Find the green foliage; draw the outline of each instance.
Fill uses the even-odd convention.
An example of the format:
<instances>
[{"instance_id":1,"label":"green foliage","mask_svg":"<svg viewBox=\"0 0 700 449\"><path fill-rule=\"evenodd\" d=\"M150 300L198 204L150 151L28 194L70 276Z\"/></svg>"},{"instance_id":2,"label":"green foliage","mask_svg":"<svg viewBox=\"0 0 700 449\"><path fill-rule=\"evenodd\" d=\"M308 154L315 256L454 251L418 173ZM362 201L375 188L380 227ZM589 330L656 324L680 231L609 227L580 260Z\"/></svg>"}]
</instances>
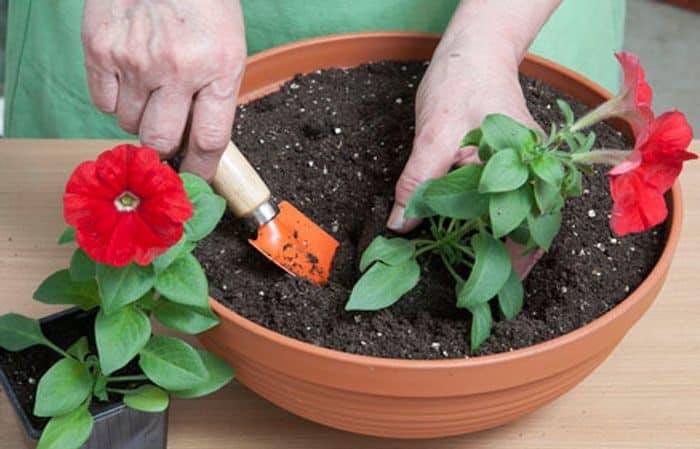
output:
<instances>
[{"instance_id":1,"label":"green foliage","mask_svg":"<svg viewBox=\"0 0 700 449\"><path fill-rule=\"evenodd\" d=\"M205 331L215 326L219 323L218 317L208 308L202 308L183 305L170 301L166 297L161 297L154 306L153 313L157 320L164 325L171 328L187 334L197 334Z\"/></svg>"},{"instance_id":2,"label":"green foliage","mask_svg":"<svg viewBox=\"0 0 700 449\"><path fill-rule=\"evenodd\" d=\"M208 308L208 283L204 272L196 258L191 253L186 253L179 257L165 270L158 274L155 283L155 287L158 292L174 302L188 306L204 308Z\"/></svg>"},{"instance_id":3,"label":"green foliage","mask_svg":"<svg viewBox=\"0 0 700 449\"><path fill-rule=\"evenodd\" d=\"M459 168L440 178L434 180L428 185L423 193L424 200L429 204L429 208L438 215L460 219L473 219L482 215L488 210L488 198L479 193L478 189L483 167L479 165L471 165Z\"/></svg>"},{"instance_id":4,"label":"green foliage","mask_svg":"<svg viewBox=\"0 0 700 449\"><path fill-rule=\"evenodd\" d=\"M57 241L58 244L61 245L69 243L75 242L76 238L75 228L68 226L59 237Z\"/></svg>"},{"instance_id":5,"label":"green foliage","mask_svg":"<svg viewBox=\"0 0 700 449\"><path fill-rule=\"evenodd\" d=\"M149 340L151 333L151 324L147 316L139 309L132 305L127 305L110 314L105 314L104 310L100 310L95 321L95 338L101 365L102 372L107 375L123 367L140 352Z\"/></svg>"},{"instance_id":6,"label":"green foliage","mask_svg":"<svg viewBox=\"0 0 700 449\"><path fill-rule=\"evenodd\" d=\"M18 314L11 313L0 316L0 346L6 350L11 351L20 351L37 344L46 345L48 341L41 330L39 323L35 320Z\"/></svg>"},{"instance_id":7,"label":"green foliage","mask_svg":"<svg viewBox=\"0 0 700 449\"><path fill-rule=\"evenodd\" d=\"M37 416L44 417L51 417L63 415L80 406L90 395L93 385L93 379L85 364L71 358L63 358L54 364L42 377L38 383L33 413Z\"/></svg>"},{"instance_id":8,"label":"green foliage","mask_svg":"<svg viewBox=\"0 0 700 449\"><path fill-rule=\"evenodd\" d=\"M123 398L125 404L132 409L148 412L160 412L166 409L169 403L169 396L167 392L162 389L152 385L143 385L125 394Z\"/></svg>"},{"instance_id":9,"label":"green foliage","mask_svg":"<svg viewBox=\"0 0 700 449\"><path fill-rule=\"evenodd\" d=\"M415 247L414 243L403 238L398 238L388 239L382 236L377 236L365 250L362 255L359 266L361 272L365 272L371 264L376 261L381 261L388 265L397 265L411 258L415 252Z\"/></svg>"},{"instance_id":10,"label":"green foliage","mask_svg":"<svg viewBox=\"0 0 700 449\"><path fill-rule=\"evenodd\" d=\"M69 347L66 351L68 354L74 357L81 362L84 362L90 351L88 341L86 336L81 337Z\"/></svg>"},{"instance_id":11,"label":"green foliage","mask_svg":"<svg viewBox=\"0 0 700 449\"><path fill-rule=\"evenodd\" d=\"M473 352L489 337L491 331L493 320L491 310L489 303L483 303L474 306L469 309L472 314L472 322L470 340L470 346Z\"/></svg>"},{"instance_id":12,"label":"green foliage","mask_svg":"<svg viewBox=\"0 0 700 449\"><path fill-rule=\"evenodd\" d=\"M66 414L50 419L43 431L36 449L77 449L85 443L91 434L94 422L92 416L85 405L77 408Z\"/></svg>"},{"instance_id":13,"label":"green foliage","mask_svg":"<svg viewBox=\"0 0 700 449\"><path fill-rule=\"evenodd\" d=\"M564 101L557 101L564 120L563 127L553 123L548 137L501 114L486 115L480 127L468 132L462 140L460 147L477 147L479 157L483 164L460 167L441 177L423 182L408 202L405 213L406 218L426 218L429 222L429 238L423 234L412 240L377 238L362 256L360 268L364 273L355 286L346 306L346 310L375 310L391 305L416 285L424 257L437 257L454 279L457 305L472 312L471 342L473 351L489 336L492 325L491 301L496 300L504 319L513 319L523 307L524 295L522 283L513 269L509 254L502 239L509 238L525 246L525 253L538 248L549 250L561 226L561 212L567 198L581 194L582 171L586 171L585 158L579 154L592 150L596 134L578 132L573 111Z\"/></svg>"},{"instance_id":14,"label":"green foliage","mask_svg":"<svg viewBox=\"0 0 700 449\"><path fill-rule=\"evenodd\" d=\"M526 184L519 189L500 193L491 194L489 202L489 216L494 237L499 238L504 236L519 227L522 222L526 219L532 207L532 196L530 187Z\"/></svg>"},{"instance_id":15,"label":"green foliage","mask_svg":"<svg viewBox=\"0 0 700 449\"><path fill-rule=\"evenodd\" d=\"M498 303L501 310L506 319L514 319L519 313L523 307L524 291L522 283L516 271L512 270L506 282L498 293Z\"/></svg>"},{"instance_id":16,"label":"green foliage","mask_svg":"<svg viewBox=\"0 0 700 449\"><path fill-rule=\"evenodd\" d=\"M517 150L511 148L507 148L494 154L489 160L484 168L479 185L479 191L482 193L505 192L517 189L523 185L528 180L529 174L528 168L523 162L520 155Z\"/></svg>"},{"instance_id":17,"label":"green foliage","mask_svg":"<svg viewBox=\"0 0 700 449\"><path fill-rule=\"evenodd\" d=\"M208 378L208 372L199 355L193 348L183 341L173 337L165 336L153 336L144 348L140 352L139 366L148 377L152 381L157 385L168 390L185 390L205 382Z\"/></svg>"},{"instance_id":18,"label":"green foliage","mask_svg":"<svg viewBox=\"0 0 700 449\"><path fill-rule=\"evenodd\" d=\"M167 252L156 258L152 261L156 274L160 273L166 269L177 259L192 251L195 247L195 243L188 240L184 234L183 236L176 244L169 248Z\"/></svg>"},{"instance_id":19,"label":"green foliage","mask_svg":"<svg viewBox=\"0 0 700 449\"><path fill-rule=\"evenodd\" d=\"M218 357L205 351L197 351L205 367L208 375L206 380L187 389L173 391L172 394L179 398L195 398L207 395L216 391L232 380L235 374L234 370L224 361Z\"/></svg>"},{"instance_id":20,"label":"green foliage","mask_svg":"<svg viewBox=\"0 0 700 449\"><path fill-rule=\"evenodd\" d=\"M458 286L457 295L457 305L471 310L474 306L488 302L492 298L499 292L506 282L512 270L510 256L507 249L503 243L487 233L477 233L471 239L471 245L474 249L475 263L466 282Z\"/></svg>"},{"instance_id":21,"label":"green foliage","mask_svg":"<svg viewBox=\"0 0 700 449\"><path fill-rule=\"evenodd\" d=\"M35 300L48 304L74 305L86 310L90 309L100 304L97 286L94 280L78 281L72 278L69 270L61 270L54 273L41 283L35 292L33 296Z\"/></svg>"},{"instance_id":22,"label":"green foliage","mask_svg":"<svg viewBox=\"0 0 700 449\"><path fill-rule=\"evenodd\" d=\"M214 193L209 185L199 177L186 173L180 175L183 180L184 186L190 200L194 208L193 216L185 224L185 233L189 241L197 241L207 236L217 225L226 210L226 203L224 199Z\"/></svg>"},{"instance_id":23,"label":"green foliage","mask_svg":"<svg viewBox=\"0 0 700 449\"><path fill-rule=\"evenodd\" d=\"M153 287L155 280L155 273L152 265L142 266L132 263L124 267L118 267L102 264L97 264L96 276L100 294L102 301L102 308L105 314L110 314L115 312L122 307L139 299Z\"/></svg>"},{"instance_id":24,"label":"green foliage","mask_svg":"<svg viewBox=\"0 0 700 449\"><path fill-rule=\"evenodd\" d=\"M417 284L420 274L420 267L415 259L411 258L394 265L389 265L383 262L374 263L363 275L355 285L344 309L348 310L377 310L390 306L404 294L409 291Z\"/></svg>"},{"instance_id":25,"label":"green foliage","mask_svg":"<svg viewBox=\"0 0 700 449\"><path fill-rule=\"evenodd\" d=\"M69 272L72 280L78 282L86 282L94 279L96 272L96 264L81 248L75 249L75 251L71 259Z\"/></svg>"}]
</instances>

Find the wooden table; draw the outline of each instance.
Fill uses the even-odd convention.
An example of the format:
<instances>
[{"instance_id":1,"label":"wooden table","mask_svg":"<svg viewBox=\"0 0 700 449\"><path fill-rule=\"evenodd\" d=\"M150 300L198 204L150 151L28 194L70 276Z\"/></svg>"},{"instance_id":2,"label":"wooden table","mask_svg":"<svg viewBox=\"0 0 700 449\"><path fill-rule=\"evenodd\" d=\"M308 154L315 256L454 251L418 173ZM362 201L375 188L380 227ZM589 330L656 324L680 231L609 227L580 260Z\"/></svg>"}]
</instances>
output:
<instances>
[{"instance_id":1,"label":"wooden table","mask_svg":"<svg viewBox=\"0 0 700 449\"><path fill-rule=\"evenodd\" d=\"M700 228L700 162L690 162L683 175L685 214L684 231L668 281L654 306L633 329L609 360L574 390L544 408L509 425L476 434L433 441L398 441L358 436L327 428L296 417L263 400L235 382L211 397L189 401L174 400L171 408L169 449L268 448L458 448L560 449L571 448L660 448L700 448L700 279L699 275L700 236L693 233ZM63 229L61 194L69 174L79 161L90 158L115 143L103 141L0 140L0 315L12 311L40 317L57 309L32 301L31 296L38 283L53 271L67 266L72 248L56 246L56 238ZM0 448L19 448L20 432L6 397L0 394ZM695 141L694 151L700 154L700 141Z\"/></svg>"}]
</instances>

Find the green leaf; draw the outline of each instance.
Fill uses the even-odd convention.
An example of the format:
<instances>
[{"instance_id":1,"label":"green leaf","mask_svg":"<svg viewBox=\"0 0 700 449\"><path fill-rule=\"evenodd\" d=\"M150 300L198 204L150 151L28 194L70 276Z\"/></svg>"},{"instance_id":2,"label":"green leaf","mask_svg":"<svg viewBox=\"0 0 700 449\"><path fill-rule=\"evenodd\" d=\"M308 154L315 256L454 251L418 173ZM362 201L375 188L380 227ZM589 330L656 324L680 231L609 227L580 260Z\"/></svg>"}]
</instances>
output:
<instances>
[{"instance_id":1,"label":"green leaf","mask_svg":"<svg viewBox=\"0 0 700 449\"><path fill-rule=\"evenodd\" d=\"M87 310L99 305L99 298L97 286L94 280L84 281L81 282L72 280L69 270L61 270L54 273L42 282L35 292L33 296L37 301L48 304L66 304L75 305L85 310Z\"/></svg>"},{"instance_id":2,"label":"green leaf","mask_svg":"<svg viewBox=\"0 0 700 449\"><path fill-rule=\"evenodd\" d=\"M84 362L86 357L90 352L88 340L86 336L81 337L69 347L66 351L69 354L77 358L79 361Z\"/></svg>"},{"instance_id":3,"label":"green leaf","mask_svg":"<svg viewBox=\"0 0 700 449\"><path fill-rule=\"evenodd\" d=\"M557 99L556 102L559 108L562 112L564 116L565 122L567 125L571 125L574 123L575 117L573 112L569 104L561 99Z\"/></svg>"},{"instance_id":4,"label":"green leaf","mask_svg":"<svg viewBox=\"0 0 700 449\"><path fill-rule=\"evenodd\" d=\"M579 153L588 152L593 148L596 138L595 132L591 131L584 138L582 132L576 134L577 139L580 135L583 138L579 139Z\"/></svg>"},{"instance_id":5,"label":"green leaf","mask_svg":"<svg viewBox=\"0 0 700 449\"><path fill-rule=\"evenodd\" d=\"M531 201L531 195L529 186L527 184L517 190L500 193L495 193L490 195L489 206L489 214L494 237L499 238L506 235L517 228L527 217L532 207Z\"/></svg>"},{"instance_id":6,"label":"green leaf","mask_svg":"<svg viewBox=\"0 0 700 449\"><path fill-rule=\"evenodd\" d=\"M480 161L485 164L492 157L495 152L495 150L488 145L484 139L482 139L478 147L478 156Z\"/></svg>"},{"instance_id":7,"label":"green leaf","mask_svg":"<svg viewBox=\"0 0 700 449\"><path fill-rule=\"evenodd\" d=\"M68 226L59 237L57 243L60 245L66 244L68 243L75 242L76 239L75 228Z\"/></svg>"},{"instance_id":8,"label":"green leaf","mask_svg":"<svg viewBox=\"0 0 700 449\"><path fill-rule=\"evenodd\" d=\"M80 282L88 281L94 279L96 271L96 264L81 248L77 248L73 254L70 263L70 275L73 281Z\"/></svg>"},{"instance_id":9,"label":"green leaf","mask_svg":"<svg viewBox=\"0 0 700 449\"><path fill-rule=\"evenodd\" d=\"M438 214L447 217L461 219L471 219L485 214L488 209L488 200L487 196L480 194L478 190L479 181L482 171L482 165L468 165L453 171L442 177L436 179L424 190L423 197L429 207Z\"/></svg>"},{"instance_id":10,"label":"green leaf","mask_svg":"<svg viewBox=\"0 0 700 449\"><path fill-rule=\"evenodd\" d=\"M189 334L197 334L205 331L215 326L219 323L218 317L208 308L203 308L187 306L169 301L166 297L161 297L156 303L153 312L157 320L164 325L173 329Z\"/></svg>"},{"instance_id":11,"label":"green leaf","mask_svg":"<svg viewBox=\"0 0 700 449\"><path fill-rule=\"evenodd\" d=\"M533 239L535 243L546 251L548 251L554 238L555 238L558 233L561 226L562 213L558 211L552 213L541 215L537 217L529 216L528 219L528 225Z\"/></svg>"},{"instance_id":12,"label":"green leaf","mask_svg":"<svg viewBox=\"0 0 700 449\"><path fill-rule=\"evenodd\" d=\"M131 305L127 305L108 315L102 310L98 313L95 322L95 336L102 372L107 375L125 366L130 360L134 358L147 343L151 334L151 324L147 316L139 309Z\"/></svg>"},{"instance_id":13,"label":"green leaf","mask_svg":"<svg viewBox=\"0 0 700 449\"><path fill-rule=\"evenodd\" d=\"M153 336L145 347L141 350L139 365L148 378L159 386L167 390L184 390L208 380L208 373L198 353L190 346L181 340L174 337L164 336Z\"/></svg>"},{"instance_id":14,"label":"green leaf","mask_svg":"<svg viewBox=\"0 0 700 449\"><path fill-rule=\"evenodd\" d=\"M529 169L523 164L517 151L513 149L505 149L495 153L489 160L483 170L479 185L479 192L483 193L498 192L503 192L517 189L523 185L527 180L529 176Z\"/></svg>"},{"instance_id":15,"label":"green leaf","mask_svg":"<svg viewBox=\"0 0 700 449\"><path fill-rule=\"evenodd\" d=\"M544 213L547 213L560 210L564 204L564 200L560 192L560 189L540 179L535 179L534 190L535 201L540 211Z\"/></svg>"},{"instance_id":16,"label":"green leaf","mask_svg":"<svg viewBox=\"0 0 700 449\"><path fill-rule=\"evenodd\" d=\"M182 179L184 187L189 199L191 200L198 195L202 193L207 194L213 194L213 190L207 182L201 178L193 174L184 172L179 174L180 178Z\"/></svg>"},{"instance_id":17,"label":"green leaf","mask_svg":"<svg viewBox=\"0 0 700 449\"><path fill-rule=\"evenodd\" d=\"M38 384L33 414L40 417L50 417L63 415L72 411L78 407L89 397L93 386L92 377L85 364L70 358L63 358L57 362L43 375Z\"/></svg>"},{"instance_id":18,"label":"green leaf","mask_svg":"<svg viewBox=\"0 0 700 449\"><path fill-rule=\"evenodd\" d=\"M536 134L530 129L517 122L510 117L502 114L490 114L485 117L481 125L484 140L493 148L498 151L499 150L509 149L518 150L535 144L537 139Z\"/></svg>"},{"instance_id":19,"label":"green leaf","mask_svg":"<svg viewBox=\"0 0 700 449\"><path fill-rule=\"evenodd\" d=\"M458 299L457 306L470 309L475 306L487 302L498 293L506 282L512 270L510 256L506 247L502 242L485 233L478 233L471 237L471 242L475 255L475 262L471 272L466 282L459 286L457 294Z\"/></svg>"},{"instance_id":20,"label":"green leaf","mask_svg":"<svg viewBox=\"0 0 700 449\"><path fill-rule=\"evenodd\" d=\"M95 382L94 386L93 391L94 396L98 398L98 400L103 401L108 401L109 397L106 389L107 385L107 377L103 375L100 375Z\"/></svg>"},{"instance_id":21,"label":"green leaf","mask_svg":"<svg viewBox=\"0 0 700 449\"><path fill-rule=\"evenodd\" d=\"M0 347L10 351L20 351L32 346L39 344L45 345L48 341L42 332L38 321L15 313L11 313L0 316Z\"/></svg>"},{"instance_id":22,"label":"green leaf","mask_svg":"<svg viewBox=\"0 0 700 449\"><path fill-rule=\"evenodd\" d=\"M487 302L472 307L469 309L472 314L471 337L471 350L474 351L490 336L493 320L489 303Z\"/></svg>"},{"instance_id":23,"label":"green leaf","mask_svg":"<svg viewBox=\"0 0 700 449\"><path fill-rule=\"evenodd\" d=\"M475 128L468 132L462 140L460 147L473 146L479 146L482 139L483 134L480 128Z\"/></svg>"},{"instance_id":24,"label":"green leaf","mask_svg":"<svg viewBox=\"0 0 700 449\"><path fill-rule=\"evenodd\" d=\"M570 168L564 178L562 185L562 192L568 197L576 197L581 195L582 191L582 178L581 174L578 170L574 168Z\"/></svg>"},{"instance_id":25,"label":"green leaf","mask_svg":"<svg viewBox=\"0 0 700 449\"><path fill-rule=\"evenodd\" d=\"M207 395L216 391L232 380L235 375L234 370L222 359L210 353L200 350L198 352L208 372L208 377L206 381L187 389L175 391L172 392L173 395L180 398L194 398Z\"/></svg>"},{"instance_id":26,"label":"green leaf","mask_svg":"<svg viewBox=\"0 0 700 449\"><path fill-rule=\"evenodd\" d=\"M189 241L197 241L207 236L218 224L226 209L226 203L223 198L215 194L198 193L191 201L194 208L193 215L184 225L186 235Z\"/></svg>"},{"instance_id":27,"label":"green leaf","mask_svg":"<svg viewBox=\"0 0 700 449\"><path fill-rule=\"evenodd\" d=\"M156 304L154 296L154 291L150 290L140 298L133 304L146 312L152 311Z\"/></svg>"},{"instance_id":28,"label":"green leaf","mask_svg":"<svg viewBox=\"0 0 700 449\"><path fill-rule=\"evenodd\" d=\"M191 254L187 253L177 259L164 271L158 274L155 285L157 291L172 301L185 305L203 308L208 307L208 286L206 277L204 272L196 258Z\"/></svg>"},{"instance_id":29,"label":"green leaf","mask_svg":"<svg viewBox=\"0 0 700 449\"><path fill-rule=\"evenodd\" d=\"M532 169L537 176L544 181L557 188L557 190L560 186L564 176L564 168L561 162L556 158L551 156L543 155L533 160L531 165Z\"/></svg>"},{"instance_id":30,"label":"green leaf","mask_svg":"<svg viewBox=\"0 0 700 449\"><path fill-rule=\"evenodd\" d=\"M183 234L182 238L177 243L171 247L163 254L155 258L152 262L156 273L160 273L170 266L177 258L184 254L189 253L196 247L195 243L188 241L186 236Z\"/></svg>"},{"instance_id":31,"label":"green leaf","mask_svg":"<svg viewBox=\"0 0 700 449\"><path fill-rule=\"evenodd\" d=\"M526 245L530 239L530 233L527 225L527 221L523 221L521 224L508 235L509 238L519 244Z\"/></svg>"},{"instance_id":32,"label":"green leaf","mask_svg":"<svg viewBox=\"0 0 700 449\"><path fill-rule=\"evenodd\" d=\"M363 253L361 258L359 268L362 273L375 261L381 261L388 265L397 265L411 258L415 252L415 245L409 240L402 238L396 238L388 239L382 236L377 236L370 244Z\"/></svg>"},{"instance_id":33,"label":"green leaf","mask_svg":"<svg viewBox=\"0 0 700 449\"><path fill-rule=\"evenodd\" d=\"M100 293L102 300L102 306L106 314L113 313L122 307L135 301L142 297L145 293L153 287L155 280L155 274L152 265L142 266L132 263L124 267L116 267L98 263L96 275Z\"/></svg>"},{"instance_id":34,"label":"green leaf","mask_svg":"<svg viewBox=\"0 0 700 449\"><path fill-rule=\"evenodd\" d=\"M82 406L65 415L52 418L47 424L43 431L36 449L78 449L88 440L93 428L93 418L86 406Z\"/></svg>"},{"instance_id":35,"label":"green leaf","mask_svg":"<svg viewBox=\"0 0 700 449\"><path fill-rule=\"evenodd\" d=\"M398 265L392 266L379 262L371 266L356 283L351 293L349 300L345 306L345 310L378 310L389 306L396 302L400 297L409 291L417 284L420 274L420 268L415 259L409 259Z\"/></svg>"},{"instance_id":36,"label":"green leaf","mask_svg":"<svg viewBox=\"0 0 700 449\"><path fill-rule=\"evenodd\" d=\"M136 410L155 413L164 411L169 406L169 396L167 392L162 389L152 385L143 385L131 391L123 396L124 403L129 407Z\"/></svg>"},{"instance_id":37,"label":"green leaf","mask_svg":"<svg viewBox=\"0 0 700 449\"><path fill-rule=\"evenodd\" d=\"M427 180L420 184L407 203L404 215L405 218L423 218L436 215L436 212L431 209L424 198L424 191L432 184L433 180Z\"/></svg>"},{"instance_id":38,"label":"green leaf","mask_svg":"<svg viewBox=\"0 0 700 449\"><path fill-rule=\"evenodd\" d=\"M522 283L516 271L512 270L508 279L498 294L498 300L499 306L505 317L509 320L515 318L522 309L524 297L524 291Z\"/></svg>"}]
</instances>

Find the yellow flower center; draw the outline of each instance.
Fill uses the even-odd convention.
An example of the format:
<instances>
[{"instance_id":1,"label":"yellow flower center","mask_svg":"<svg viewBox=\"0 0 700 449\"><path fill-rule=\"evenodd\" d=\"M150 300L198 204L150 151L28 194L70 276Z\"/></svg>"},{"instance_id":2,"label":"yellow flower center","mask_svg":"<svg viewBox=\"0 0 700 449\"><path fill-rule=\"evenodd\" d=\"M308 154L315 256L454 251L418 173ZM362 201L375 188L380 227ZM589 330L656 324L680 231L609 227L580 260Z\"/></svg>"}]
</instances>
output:
<instances>
[{"instance_id":1,"label":"yellow flower center","mask_svg":"<svg viewBox=\"0 0 700 449\"><path fill-rule=\"evenodd\" d=\"M141 200L135 195L129 191L125 191L119 196L114 200L115 207L121 212L126 212L135 210L138 206Z\"/></svg>"}]
</instances>

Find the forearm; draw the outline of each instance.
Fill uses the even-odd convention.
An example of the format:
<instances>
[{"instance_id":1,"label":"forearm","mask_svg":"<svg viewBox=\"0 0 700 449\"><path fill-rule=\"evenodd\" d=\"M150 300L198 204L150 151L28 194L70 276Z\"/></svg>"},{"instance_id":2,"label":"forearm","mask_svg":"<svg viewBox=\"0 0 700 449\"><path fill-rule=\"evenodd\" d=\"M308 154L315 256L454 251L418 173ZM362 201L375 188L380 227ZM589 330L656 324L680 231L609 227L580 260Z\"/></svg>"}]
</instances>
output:
<instances>
[{"instance_id":1,"label":"forearm","mask_svg":"<svg viewBox=\"0 0 700 449\"><path fill-rule=\"evenodd\" d=\"M443 40L447 43L446 47L453 48L481 49L483 53L490 54L496 58L513 58L516 63L520 61L542 27L561 2L561 0L462 0L456 10L444 35Z\"/></svg>"}]
</instances>

